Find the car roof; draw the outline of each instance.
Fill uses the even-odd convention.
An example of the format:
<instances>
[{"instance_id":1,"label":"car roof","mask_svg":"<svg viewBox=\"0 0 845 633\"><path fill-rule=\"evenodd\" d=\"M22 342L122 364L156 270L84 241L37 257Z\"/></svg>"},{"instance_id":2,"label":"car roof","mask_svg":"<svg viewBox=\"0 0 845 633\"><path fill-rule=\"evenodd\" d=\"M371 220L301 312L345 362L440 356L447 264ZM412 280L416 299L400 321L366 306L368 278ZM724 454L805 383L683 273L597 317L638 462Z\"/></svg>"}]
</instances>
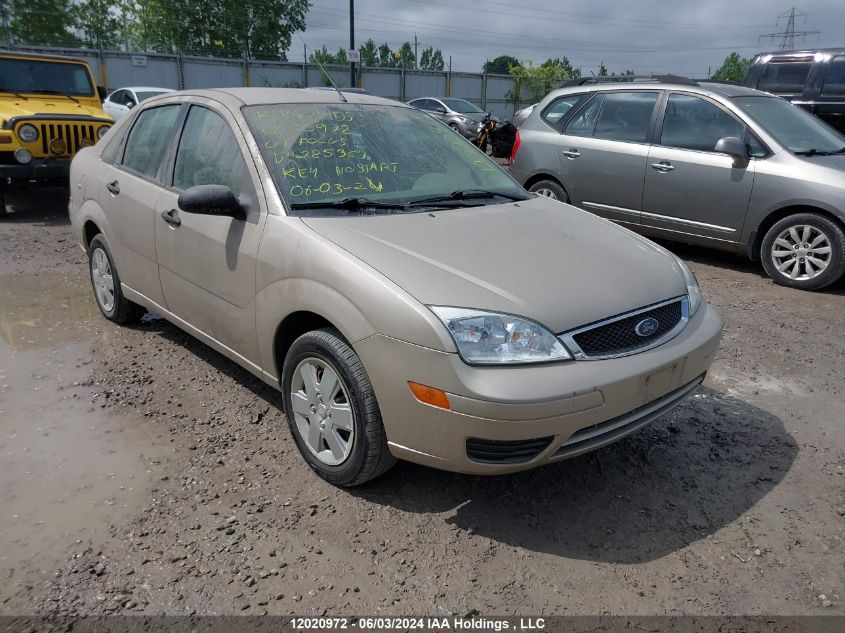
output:
<instances>
[{"instance_id":1,"label":"car roof","mask_svg":"<svg viewBox=\"0 0 845 633\"><path fill-rule=\"evenodd\" d=\"M176 91L172 89L162 87L146 86L125 86L112 91L115 92L118 90L131 90L136 92L143 91L154 91L171 93Z\"/></svg>"},{"instance_id":2,"label":"car roof","mask_svg":"<svg viewBox=\"0 0 845 633\"><path fill-rule=\"evenodd\" d=\"M334 104L343 103L336 91L332 90L314 90L307 88L276 88L254 87L238 87L177 91L153 97L150 101L181 96L199 96L219 101L228 105L235 109L245 105L280 104ZM368 105L378 105L405 106L396 100L355 92L343 92L344 97L348 103Z\"/></svg>"},{"instance_id":3,"label":"car roof","mask_svg":"<svg viewBox=\"0 0 845 633\"><path fill-rule=\"evenodd\" d=\"M799 57L805 57L813 55L817 53L826 53L830 54L845 53L845 47L834 47L830 48L822 48L800 49L787 51L781 50L757 53L754 58L769 56L778 58Z\"/></svg>"},{"instance_id":4,"label":"car roof","mask_svg":"<svg viewBox=\"0 0 845 633\"><path fill-rule=\"evenodd\" d=\"M24 58L35 58L48 60L83 63L87 63L87 61L81 58L60 55L11 50L7 49L0 49L0 56L10 56Z\"/></svg>"},{"instance_id":5,"label":"car roof","mask_svg":"<svg viewBox=\"0 0 845 633\"><path fill-rule=\"evenodd\" d=\"M549 96L553 95L556 97L561 95L612 90L678 90L708 95L717 95L723 97L750 96L767 94L760 91L733 83L705 81L698 82L678 83L658 81L623 81L617 82L590 83L577 86L570 86L552 91Z\"/></svg>"}]
</instances>

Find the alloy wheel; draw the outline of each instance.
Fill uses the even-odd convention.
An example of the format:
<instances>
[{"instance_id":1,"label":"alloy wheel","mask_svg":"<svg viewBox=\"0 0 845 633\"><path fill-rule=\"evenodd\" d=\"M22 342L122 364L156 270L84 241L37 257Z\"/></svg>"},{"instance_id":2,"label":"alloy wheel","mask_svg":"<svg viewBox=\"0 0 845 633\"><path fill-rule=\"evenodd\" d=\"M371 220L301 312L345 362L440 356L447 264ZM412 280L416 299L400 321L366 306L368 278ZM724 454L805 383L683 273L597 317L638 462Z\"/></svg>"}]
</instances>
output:
<instances>
[{"instance_id":1,"label":"alloy wheel","mask_svg":"<svg viewBox=\"0 0 845 633\"><path fill-rule=\"evenodd\" d=\"M534 192L541 196L547 197L552 199L557 200L557 196L553 190L546 188L535 189Z\"/></svg>"},{"instance_id":2,"label":"alloy wheel","mask_svg":"<svg viewBox=\"0 0 845 633\"><path fill-rule=\"evenodd\" d=\"M778 272L792 280L810 280L823 273L829 266L832 255L831 243L829 237L823 232L814 226L808 225L796 225L783 230L774 241L771 250L771 258Z\"/></svg>"},{"instance_id":3,"label":"alloy wheel","mask_svg":"<svg viewBox=\"0 0 845 633\"><path fill-rule=\"evenodd\" d=\"M93 285L98 302L103 311L108 313L112 311L115 305L114 288L114 281L111 266L107 255L103 249L98 247L94 249L91 256L92 260L91 272Z\"/></svg>"},{"instance_id":4,"label":"alloy wheel","mask_svg":"<svg viewBox=\"0 0 845 633\"><path fill-rule=\"evenodd\" d=\"M330 466L341 465L349 456L353 447L354 435L354 419L347 388L332 366L320 358L308 357L301 361L294 371L291 382L291 407L297 429L306 446L323 463Z\"/></svg>"}]
</instances>

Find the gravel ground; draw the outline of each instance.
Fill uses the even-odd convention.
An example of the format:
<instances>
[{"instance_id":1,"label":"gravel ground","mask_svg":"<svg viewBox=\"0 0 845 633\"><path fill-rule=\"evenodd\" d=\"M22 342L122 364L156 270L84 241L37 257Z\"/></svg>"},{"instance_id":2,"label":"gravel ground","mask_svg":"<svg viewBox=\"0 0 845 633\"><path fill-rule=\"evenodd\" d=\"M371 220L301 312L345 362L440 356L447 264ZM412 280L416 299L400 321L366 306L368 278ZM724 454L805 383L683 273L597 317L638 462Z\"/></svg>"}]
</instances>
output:
<instances>
[{"instance_id":1,"label":"gravel ground","mask_svg":"<svg viewBox=\"0 0 845 633\"><path fill-rule=\"evenodd\" d=\"M678 409L616 445L581 458L513 476L486 478L456 475L402 463L378 480L355 490L336 490L312 474L298 454L278 409L279 395L242 369L164 321L150 316L138 327L118 328L98 316L88 285L84 255L73 242L62 191L12 200L16 212L0 222L0 498L5 511L0 537L0 614L263 614L413 613L566 614L845 614L845 440L842 433L845 365L845 283L819 293L802 293L773 285L755 264L717 252L668 244L694 268L706 296L726 320L722 348L704 387Z\"/></svg>"}]
</instances>

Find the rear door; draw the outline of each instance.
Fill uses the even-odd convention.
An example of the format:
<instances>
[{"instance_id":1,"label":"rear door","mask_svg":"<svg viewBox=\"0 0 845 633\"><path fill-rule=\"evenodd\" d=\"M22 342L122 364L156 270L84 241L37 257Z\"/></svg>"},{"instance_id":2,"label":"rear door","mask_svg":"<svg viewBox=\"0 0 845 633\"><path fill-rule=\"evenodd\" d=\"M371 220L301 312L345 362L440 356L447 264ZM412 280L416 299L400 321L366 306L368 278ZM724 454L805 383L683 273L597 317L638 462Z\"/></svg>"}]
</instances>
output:
<instances>
[{"instance_id":1,"label":"rear door","mask_svg":"<svg viewBox=\"0 0 845 633\"><path fill-rule=\"evenodd\" d=\"M252 362L258 361L255 331L256 255L266 216L257 173L251 157L243 152L244 139L230 112L209 102L190 106L177 142L167 189L158 199L155 223L156 248L162 288L169 311L192 326ZM193 185L216 184L229 186L238 197L246 214L244 219L183 212L178 205L178 195ZM169 214L171 223L164 219Z\"/></svg>"},{"instance_id":2,"label":"rear door","mask_svg":"<svg viewBox=\"0 0 845 633\"><path fill-rule=\"evenodd\" d=\"M599 215L624 224L638 224L646 166L660 92L656 90L621 90L615 92L597 93L569 118L558 141L558 152L564 184L573 203Z\"/></svg>"},{"instance_id":3,"label":"rear door","mask_svg":"<svg viewBox=\"0 0 845 633\"><path fill-rule=\"evenodd\" d=\"M139 113L128 134L125 144L113 164L105 164L100 184L103 188L98 197L109 220L112 235L107 235L111 251L116 260L122 283L160 305L164 303L160 285L156 260L155 225L157 198L163 190L161 184L161 168L178 119L181 104L171 104L145 109Z\"/></svg>"},{"instance_id":4,"label":"rear door","mask_svg":"<svg viewBox=\"0 0 845 633\"><path fill-rule=\"evenodd\" d=\"M818 96L815 99L814 114L841 132L845 133L845 53L833 57L828 64L822 80Z\"/></svg>"},{"instance_id":5,"label":"rear door","mask_svg":"<svg viewBox=\"0 0 845 633\"><path fill-rule=\"evenodd\" d=\"M650 151L646 173L641 219L644 232L669 238L696 236L696 241L737 242L739 238L750 198L754 177L754 160L745 167L734 167L732 157L714 151L715 144L722 137L745 138L745 125L717 103L698 95L672 91L666 102L663 118Z\"/></svg>"}]
</instances>

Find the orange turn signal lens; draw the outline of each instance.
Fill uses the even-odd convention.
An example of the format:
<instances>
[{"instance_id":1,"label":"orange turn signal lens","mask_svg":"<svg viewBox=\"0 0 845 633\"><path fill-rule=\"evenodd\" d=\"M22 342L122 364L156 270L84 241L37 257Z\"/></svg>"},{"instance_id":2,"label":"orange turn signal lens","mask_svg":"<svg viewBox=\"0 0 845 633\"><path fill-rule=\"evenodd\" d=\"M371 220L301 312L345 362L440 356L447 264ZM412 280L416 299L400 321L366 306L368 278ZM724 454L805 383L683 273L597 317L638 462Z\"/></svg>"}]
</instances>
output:
<instances>
[{"instance_id":1,"label":"orange turn signal lens","mask_svg":"<svg viewBox=\"0 0 845 633\"><path fill-rule=\"evenodd\" d=\"M410 381L407 382L413 394L420 402L444 409L450 409L450 404L446 393L442 390Z\"/></svg>"}]
</instances>

